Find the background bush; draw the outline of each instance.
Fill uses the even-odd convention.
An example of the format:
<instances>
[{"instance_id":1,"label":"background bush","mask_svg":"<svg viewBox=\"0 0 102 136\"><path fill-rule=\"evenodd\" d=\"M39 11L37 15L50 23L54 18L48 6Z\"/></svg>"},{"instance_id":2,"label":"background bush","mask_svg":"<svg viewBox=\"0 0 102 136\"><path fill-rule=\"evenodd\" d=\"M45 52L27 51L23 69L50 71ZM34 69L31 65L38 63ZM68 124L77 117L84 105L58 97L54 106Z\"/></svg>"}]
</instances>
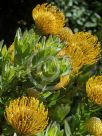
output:
<instances>
[{"instance_id":1,"label":"background bush","mask_svg":"<svg viewBox=\"0 0 102 136\"><path fill-rule=\"evenodd\" d=\"M102 17L101 19L102 11L102 2L99 0L82 0L84 1L80 0L48 0L48 2L52 2L56 5L61 9L62 9L66 17L66 22L68 21L69 26L71 27L73 31L91 31L95 33L96 32L101 28L102 30Z\"/></svg>"}]
</instances>

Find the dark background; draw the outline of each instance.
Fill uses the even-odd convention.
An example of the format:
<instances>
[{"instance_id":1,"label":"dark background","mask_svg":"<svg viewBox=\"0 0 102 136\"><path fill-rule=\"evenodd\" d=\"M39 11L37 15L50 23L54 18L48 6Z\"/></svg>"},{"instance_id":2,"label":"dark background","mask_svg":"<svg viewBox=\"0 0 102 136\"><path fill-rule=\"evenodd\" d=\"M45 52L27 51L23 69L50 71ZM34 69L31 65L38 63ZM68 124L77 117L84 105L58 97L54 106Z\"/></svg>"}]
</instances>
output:
<instances>
[{"instance_id":1,"label":"dark background","mask_svg":"<svg viewBox=\"0 0 102 136\"><path fill-rule=\"evenodd\" d=\"M40 4L47 1L43 0L0 0L0 41L3 40L4 40L4 43L8 46L13 42L14 36L18 27L21 27L23 29L27 28L29 29L34 22L32 18L32 10L36 5L40 3Z\"/></svg>"}]
</instances>

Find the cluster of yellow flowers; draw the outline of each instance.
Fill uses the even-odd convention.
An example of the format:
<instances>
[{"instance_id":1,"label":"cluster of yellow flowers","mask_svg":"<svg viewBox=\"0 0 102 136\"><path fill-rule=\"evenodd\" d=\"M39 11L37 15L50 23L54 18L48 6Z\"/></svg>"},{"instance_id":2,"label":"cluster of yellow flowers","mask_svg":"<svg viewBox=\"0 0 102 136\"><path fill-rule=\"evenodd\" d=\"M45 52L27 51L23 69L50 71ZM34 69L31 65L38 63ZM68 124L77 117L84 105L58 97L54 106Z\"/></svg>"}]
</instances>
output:
<instances>
[{"instance_id":1,"label":"cluster of yellow flowers","mask_svg":"<svg viewBox=\"0 0 102 136\"><path fill-rule=\"evenodd\" d=\"M53 6L50 4L45 3L41 5L38 5L33 9L32 14L36 26L40 31L43 35L50 35L48 34L56 35L63 41L65 42L65 48L58 53L58 56L66 56L71 59L72 65L72 73L71 75L79 72L79 71L83 66L88 64L89 65L94 63L99 59L101 50L100 45L96 36L93 36L91 33L87 32L79 32L73 33L71 29L69 27L65 27L65 17L63 13L55 6ZM67 81L63 83L61 79L57 86L55 86L54 90L64 87L70 80L68 79L70 79L67 75ZM8 50L11 58L12 63L14 60L14 44L12 44ZM61 77L64 79L66 79L66 77Z\"/></svg>"},{"instance_id":2,"label":"cluster of yellow flowers","mask_svg":"<svg viewBox=\"0 0 102 136\"><path fill-rule=\"evenodd\" d=\"M100 45L96 36L93 36L91 33L87 32L81 32L73 33L71 29L67 27L64 27L64 17L63 13L59 12L59 10L54 6L49 5L45 4L41 4L43 5L38 5L33 11L33 16L36 25L41 32L46 35L50 34L54 35L56 34L61 40L65 42L65 48L62 50L56 55L61 56L67 55L71 60L72 62L73 73L77 73L81 67L82 68L85 65L90 65L96 62L99 58L101 50ZM96 77L92 76L88 81L86 85L86 91L89 98L96 103L100 105L102 105L102 76L98 76ZM87 130L91 133L89 134L93 134L96 136L101 136L102 134L102 123L100 119L95 117L94 117L90 119L87 124ZM59 85L65 86L66 84L66 82L62 79L61 83ZM58 17L59 15L59 19ZM46 21L45 19L46 17Z\"/></svg>"},{"instance_id":3,"label":"cluster of yellow flowers","mask_svg":"<svg viewBox=\"0 0 102 136\"><path fill-rule=\"evenodd\" d=\"M70 58L72 63L72 74L78 73L81 68L85 65L90 65L94 63L99 59L101 50L100 45L100 44L97 37L88 32L79 32L73 33L71 29L68 27L66 27L64 26L65 22L65 18L63 13L56 7L49 4L45 3L46 4L38 5L33 9L32 14L34 20L37 27L42 33L44 35L50 35L48 34L57 35L64 43L65 41L65 48L59 52L57 56L66 56ZM62 80L60 80L60 82L57 86L56 84L55 90L56 88L58 89L65 86L70 80L70 79L67 75L67 80L66 82L62 82ZM66 78L63 77L63 79L66 79Z\"/></svg>"},{"instance_id":4,"label":"cluster of yellow flowers","mask_svg":"<svg viewBox=\"0 0 102 136\"><path fill-rule=\"evenodd\" d=\"M42 33L42 34L46 35L50 34L55 35L57 35L61 40L66 42L66 46L64 49L64 53L60 53L66 55L71 58L73 64L73 68L74 72L78 72L79 69L84 65L88 64L92 64L96 62L99 57L101 51L100 47L100 43L98 41L97 37L92 35L88 32L81 32L73 33L71 29L67 27L64 27L65 22L65 18L63 13L56 8L58 7L52 6L50 5L46 3L47 4L38 5L33 9L32 14L34 20L37 27ZM62 50L61 52L63 52ZM80 54L82 55L79 55Z\"/></svg>"}]
</instances>

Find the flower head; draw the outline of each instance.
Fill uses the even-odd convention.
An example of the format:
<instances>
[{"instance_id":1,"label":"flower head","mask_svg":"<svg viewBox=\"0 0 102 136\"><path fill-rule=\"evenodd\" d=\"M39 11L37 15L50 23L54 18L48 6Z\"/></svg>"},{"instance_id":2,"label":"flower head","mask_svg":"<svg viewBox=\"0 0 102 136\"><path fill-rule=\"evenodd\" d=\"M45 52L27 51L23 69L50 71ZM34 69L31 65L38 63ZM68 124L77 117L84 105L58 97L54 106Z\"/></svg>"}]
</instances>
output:
<instances>
[{"instance_id":1,"label":"flower head","mask_svg":"<svg viewBox=\"0 0 102 136\"><path fill-rule=\"evenodd\" d=\"M76 33L72 36L70 40L70 44L76 45L80 47L83 52L84 56L84 64L92 64L96 62L99 57L99 55L101 51L100 47L100 43L98 42L98 38L95 36L91 35L91 33L87 32L78 32Z\"/></svg>"},{"instance_id":2,"label":"flower head","mask_svg":"<svg viewBox=\"0 0 102 136\"><path fill-rule=\"evenodd\" d=\"M50 4L44 3L46 4L38 5L33 9L32 14L34 20L37 27L42 33L46 35L49 34L57 34L62 27L64 26L64 22L65 18L63 13L56 8L58 7L54 6L53 6Z\"/></svg>"},{"instance_id":3,"label":"flower head","mask_svg":"<svg viewBox=\"0 0 102 136\"><path fill-rule=\"evenodd\" d=\"M48 112L45 108L43 104L44 103L39 103L39 100L38 100L33 97L21 97L23 98L19 98L11 101L10 102L9 106L6 107L5 112L5 116L8 122L14 127L18 134L23 135L28 135L26 136L33 134L35 134L42 131L43 130L44 130L48 122L48 116L47 118Z\"/></svg>"},{"instance_id":4,"label":"flower head","mask_svg":"<svg viewBox=\"0 0 102 136\"><path fill-rule=\"evenodd\" d=\"M102 136L102 120L101 122L100 118L95 117L91 117L86 123L86 127L88 132L93 135L98 136Z\"/></svg>"},{"instance_id":5,"label":"flower head","mask_svg":"<svg viewBox=\"0 0 102 136\"><path fill-rule=\"evenodd\" d=\"M72 30L71 29L67 27L63 27L59 32L58 35L62 41L64 41L68 42L71 37L73 34Z\"/></svg>"},{"instance_id":6,"label":"flower head","mask_svg":"<svg viewBox=\"0 0 102 136\"><path fill-rule=\"evenodd\" d=\"M95 76L97 77L94 76L92 77L87 81L86 86L86 91L88 96L91 100L97 104L102 105L102 76Z\"/></svg>"},{"instance_id":7,"label":"flower head","mask_svg":"<svg viewBox=\"0 0 102 136\"><path fill-rule=\"evenodd\" d=\"M58 56L65 56L65 55L70 58L70 59L72 63L72 72L74 73L78 73L79 69L82 68L83 64L84 64L83 57L84 57L83 54L82 50L77 46L73 45L70 45L61 50L58 54Z\"/></svg>"}]
</instances>

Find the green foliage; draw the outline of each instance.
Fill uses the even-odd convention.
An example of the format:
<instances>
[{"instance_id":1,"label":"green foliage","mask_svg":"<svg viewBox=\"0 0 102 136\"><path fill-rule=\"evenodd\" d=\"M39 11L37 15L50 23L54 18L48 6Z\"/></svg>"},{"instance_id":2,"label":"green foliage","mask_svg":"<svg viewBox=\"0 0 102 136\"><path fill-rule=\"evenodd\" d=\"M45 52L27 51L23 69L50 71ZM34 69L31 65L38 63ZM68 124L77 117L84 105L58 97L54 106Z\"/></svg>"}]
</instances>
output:
<instances>
[{"instance_id":1,"label":"green foliage","mask_svg":"<svg viewBox=\"0 0 102 136\"><path fill-rule=\"evenodd\" d=\"M27 31L27 30L22 34L20 29L18 29L15 38L13 45L14 43L14 61L12 65L11 61L9 55L10 55L8 51L7 50L6 46L3 46L1 53L0 61L1 67L1 76L0 81L1 79L0 86L0 92L1 96L5 96L6 100L7 99L9 98L7 97L14 98L21 95L26 94L26 89L30 87L36 88L39 90L49 90L53 88L54 84L56 84L60 77L64 75L69 74L71 70L71 66L70 62L68 58L57 58L57 54L64 46L57 37L53 36L49 36L48 38L39 36L40 35L35 34L34 30ZM2 47L2 42L1 45ZM8 93L9 95L6 94Z\"/></svg>"}]
</instances>

